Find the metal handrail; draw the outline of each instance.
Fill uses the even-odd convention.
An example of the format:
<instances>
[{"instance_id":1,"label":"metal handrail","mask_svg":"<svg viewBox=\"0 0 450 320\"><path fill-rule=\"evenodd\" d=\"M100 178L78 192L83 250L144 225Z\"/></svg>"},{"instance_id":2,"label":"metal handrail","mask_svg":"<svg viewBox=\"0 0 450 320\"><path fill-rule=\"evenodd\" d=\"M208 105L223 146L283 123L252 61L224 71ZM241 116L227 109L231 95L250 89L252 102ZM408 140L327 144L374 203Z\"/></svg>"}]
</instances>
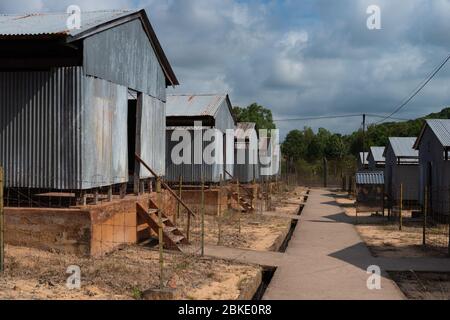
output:
<instances>
[{"instance_id":1,"label":"metal handrail","mask_svg":"<svg viewBox=\"0 0 450 320\"><path fill-rule=\"evenodd\" d=\"M196 215L187 205L167 184L162 180L162 178L157 175L156 172L151 169L143 160L138 154L135 154L135 156L136 160L142 164L153 176L160 180L162 186L184 207L187 211L189 215L195 218L197 216Z\"/></svg>"}]
</instances>

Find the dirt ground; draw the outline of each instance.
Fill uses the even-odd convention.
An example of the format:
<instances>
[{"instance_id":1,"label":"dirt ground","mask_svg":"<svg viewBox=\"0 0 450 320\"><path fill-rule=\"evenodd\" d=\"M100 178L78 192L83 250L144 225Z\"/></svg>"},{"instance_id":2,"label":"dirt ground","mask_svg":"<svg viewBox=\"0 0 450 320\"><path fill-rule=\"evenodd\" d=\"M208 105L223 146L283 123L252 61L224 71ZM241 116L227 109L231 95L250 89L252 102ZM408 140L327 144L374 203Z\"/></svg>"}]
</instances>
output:
<instances>
[{"instance_id":1,"label":"dirt ground","mask_svg":"<svg viewBox=\"0 0 450 320\"><path fill-rule=\"evenodd\" d=\"M353 219L356 228L363 240L368 246L374 256L378 257L395 258L435 257L443 257L446 255L440 251L429 249L424 249L422 245L423 239L423 231L422 222L411 218L411 212L405 211L404 215L402 232L399 229L399 223L395 222L389 221L379 213L377 216L375 213L358 213L358 218L356 214L355 200L349 199L346 195L337 193L335 197L337 203L344 209L347 216Z\"/></svg>"},{"instance_id":2,"label":"dirt ground","mask_svg":"<svg viewBox=\"0 0 450 320\"><path fill-rule=\"evenodd\" d=\"M450 273L436 273L416 272L410 271L412 272L390 272L389 274L403 292L408 299L413 300L450 300Z\"/></svg>"},{"instance_id":3,"label":"dirt ground","mask_svg":"<svg viewBox=\"0 0 450 320\"><path fill-rule=\"evenodd\" d=\"M277 251L291 228L291 219L282 217L273 217L260 214L260 203L256 203L257 212L240 214L235 211L227 211L220 219L215 216L205 216L205 245L218 245L230 247L260 251ZM300 187L278 195L274 195L272 201L272 211L282 214L291 215L295 215L303 199L302 195L306 192L306 189ZM199 218L195 221L191 221L192 234L191 238L197 245L200 243L201 225ZM186 221L179 219L181 225L186 225ZM221 235L219 240L219 227Z\"/></svg>"},{"instance_id":4,"label":"dirt ground","mask_svg":"<svg viewBox=\"0 0 450 320\"><path fill-rule=\"evenodd\" d=\"M117 251L106 257L97 259L91 259L53 253L27 248L8 246L6 252L6 270L4 276L0 278L0 299L32 299L45 300L49 299L66 300L120 300L141 299L145 290L158 287L159 283L159 267L158 252L136 246L130 247ZM261 271L260 267L206 258L202 258L170 253L165 253L165 282L169 288L176 289L176 298L189 300L208 299L220 300L237 299L244 288L256 278ZM65 285L68 277L66 270L69 265L78 265L81 269L81 276L82 286L80 290L68 290Z\"/></svg>"},{"instance_id":5,"label":"dirt ground","mask_svg":"<svg viewBox=\"0 0 450 320\"><path fill-rule=\"evenodd\" d=\"M84 258L20 247L6 246L6 269L4 277L0 278L0 299L9 299L108 300L142 299L145 291L152 288L157 288L159 284L159 254L155 249L132 246L116 251L102 258ZM222 260L171 253L165 253L164 281L166 285L176 291L175 299L197 300L202 299L225 300L234 300L242 297L261 275L261 266L246 265ZM221 220L221 245L225 246L255 250L270 251L278 250L291 227L291 219L261 215L259 212L250 214L243 213L239 216L238 212L228 212ZM272 203L274 212L287 214L295 214L307 190L303 188L291 188L278 195L274 195ZM205 216L205 244L218 245L218 217ZM71 264L81 267L82 286L80 290L71 291L66 288L66 282L69 275L65 272ZM200 248L200 220L198 216L191 224L192 231L191 238L194 247ZM241 228L239 235L239 219Z\"/></svg>"}]
</instances>

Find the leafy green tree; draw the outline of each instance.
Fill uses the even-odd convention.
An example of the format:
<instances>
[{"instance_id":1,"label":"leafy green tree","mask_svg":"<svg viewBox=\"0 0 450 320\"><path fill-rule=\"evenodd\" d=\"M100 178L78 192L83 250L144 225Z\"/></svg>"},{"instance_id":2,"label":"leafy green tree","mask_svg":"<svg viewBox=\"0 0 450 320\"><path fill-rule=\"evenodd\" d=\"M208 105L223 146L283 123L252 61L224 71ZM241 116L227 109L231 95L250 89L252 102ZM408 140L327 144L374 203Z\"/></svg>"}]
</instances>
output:
<instances>
[{"instance_id":1,"label":"leafy green tree","mask_svg":"<svg viewBox=\"0 0 450 320\"><path fill-rule=\"evenodd\" d=\"M265 129L271 130L272 129L276 129L276 126L273 120L273 116L271 110L264 107L256 103L254 103L245 108L233 107L233 112L238 122L252 122L256 123L256 130Z\"/></svg>"}]
</instances>

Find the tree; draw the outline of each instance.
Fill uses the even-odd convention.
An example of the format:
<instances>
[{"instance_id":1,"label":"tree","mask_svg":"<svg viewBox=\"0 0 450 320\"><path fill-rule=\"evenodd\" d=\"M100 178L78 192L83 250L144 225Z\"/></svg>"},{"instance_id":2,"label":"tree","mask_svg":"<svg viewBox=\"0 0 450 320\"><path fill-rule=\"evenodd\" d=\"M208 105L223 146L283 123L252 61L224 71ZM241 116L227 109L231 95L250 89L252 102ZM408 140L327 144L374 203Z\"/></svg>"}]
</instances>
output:
<instances>
[{"instance_id":1,"label":"tree","mask_svg":"<svg viewBox=\"0 0 450 320\"><path fill-rule=\"evenodd\" d=\"M272 111L256 103L254 103L245 108L233 107L233 112L238 122L251 122L256 123L256 130L265 129L271 130L272 129L277 129L273 119Z\"/></svg>"}]
</instances>

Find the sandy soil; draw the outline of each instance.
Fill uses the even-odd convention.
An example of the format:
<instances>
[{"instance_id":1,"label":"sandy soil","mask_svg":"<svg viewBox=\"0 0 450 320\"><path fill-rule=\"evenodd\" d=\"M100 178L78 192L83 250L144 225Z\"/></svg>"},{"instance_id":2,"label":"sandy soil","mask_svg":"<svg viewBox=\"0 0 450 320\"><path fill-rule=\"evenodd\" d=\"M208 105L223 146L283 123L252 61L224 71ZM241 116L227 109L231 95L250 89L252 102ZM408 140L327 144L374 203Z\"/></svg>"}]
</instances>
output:
<instances>
[{"instance_id":1,"label":"sandy soil","mask_svg":"<svg viewBox=\"0 0 450 320\"><path fill-rule=\"evenodd\" d=\"M8 246L6 252L6 271L4 277L0 278L0 299L37 299L41 300L52 299L64 300L75 299L87 300L94 299L108 300L141 299L144 291L151 288L156 288L159 284L159 267L158 252L139 247L129 247L100 259L84 259L77 257L52 253L26 248ZM169 288L176 289L176 299L212 299L216 300L231 299L237 299L246 283L252 281L261 271L260 266L253 266L207 258L203 259L196 257L170 253L165 253L165 282ZM71 265L79 265L82 273L82 289L73 291L68 290L65 285L67 279L66 268Z\"/></svg>"},{"instance_id":2,"label":"sandy soil","mask_svg":"<svg viewBox=\"0 0 450 320\"><path fill-rule=\"evenodd\" d=\"M336 194L336 201L344 210L347 216L353 218L357 229L363 240L368 246L374 256L378 257L395 258L428 257L441 257L446 255L443 253L429 248L425 251L422 245L423 233L422 222L412 219L410 210L403 213L404 217L402 231L399 231L399 223L387 221L387 217L383 217L374 213L358 213L358 217L356 217L355 201L349 199L345 196L341 194Z\"/></svg>"},{"instance_id":3,"label":"sandy soil","mask_svg":"<svg viewBox=\"0 0 450 320\"><path fill-rule=\"evenodd\" d=\"M281 244L291 228L291 219L283 217L274 217L262 215L259 211L254 213L242 213L240 214L235 211L228 211L220 218L212 216L205 216L205 244L210 245L220 245L229 247L254 250L259 251L276 251ZM303 200L302 194L306 191L303 187L278 195L274 195L272 202L273 211L281 214L292 215L296 214L300 204ZM198 217L195 221L191 221L191 228L192 232L191 237L192 242L199 245L201 232L201 222ZM181 225L185 226L186 222L182 218L178 220ZM221 235L219 243L219 226ZM256 208L260 208L258 203Z\"/></svg>"},{"instance_id":4,"label":"sandy soil","mask_svg":"<svg viewBox=\"0 0 450 320\"><path fill-rule=\"evenodd\" d=\"M414 272L390 272L391 277L403 292L408 299L413 300L450 300L450 274L446 273L436 273Z\"/></svg>"}]
</instances>

